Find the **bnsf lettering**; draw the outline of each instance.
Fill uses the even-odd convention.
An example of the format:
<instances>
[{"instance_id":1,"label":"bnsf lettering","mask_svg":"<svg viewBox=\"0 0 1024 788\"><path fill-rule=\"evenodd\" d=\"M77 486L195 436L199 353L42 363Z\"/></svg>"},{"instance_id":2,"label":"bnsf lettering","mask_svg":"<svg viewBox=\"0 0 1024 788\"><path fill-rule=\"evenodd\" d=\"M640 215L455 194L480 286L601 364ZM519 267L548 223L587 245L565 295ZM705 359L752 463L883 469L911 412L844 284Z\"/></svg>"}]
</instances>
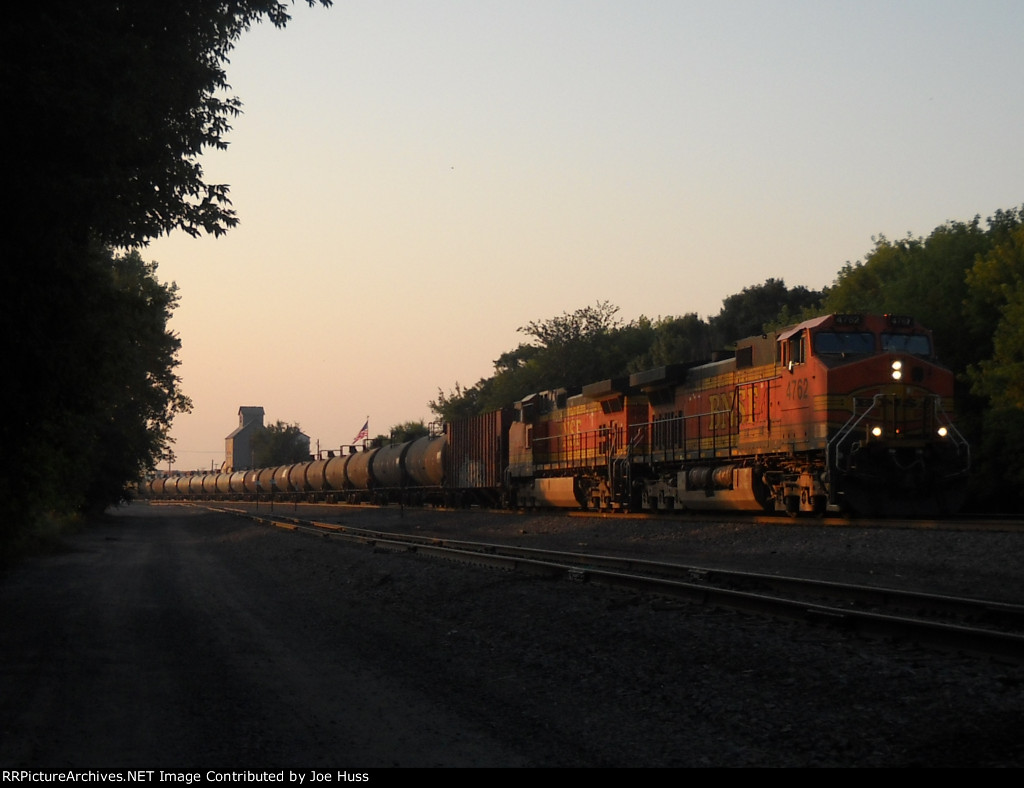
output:
<instances>
[{"instance_id":1,"label":"bnsf lettering","mask_svg":"<svg viewBox=\"0 0 1024 788\"><path fill-rule=\"evenodd\" d=\"M564 445L564 449L568 451L579 451L582 447L582 434L583 427L581 418L567 418L563 423Z\"/></svg>"},{"instance_id":2,"label":"bnsf lettering","mask_svg":"<svg viewBox=\"0 0 1024 788\"><path fill-rule=\"evenodd\" d=\"M709 399L710 410L713 412L713 425L715 429L724 429L736 425L737 415L734 407L736 399L734 391L720 394L710 394Z\"/></svg>"},{"instance_id":3,"label":"bnsf lettering","mask_svg":"<svg viewBox=\"0 0 1024 788\"><path fill-rule=\"evenodd\" d=\"M747 423L753 423L763 411L762 403L765 397L765 389L761 386L749 386L732 392L717 394L711 394L708 399L709 409L714 414L713 425L715 429L735 428L738 424ZM807 396L806 390L802 396ZM804 380L805 386L808 381Z\"/></svg>"}]
</instances>

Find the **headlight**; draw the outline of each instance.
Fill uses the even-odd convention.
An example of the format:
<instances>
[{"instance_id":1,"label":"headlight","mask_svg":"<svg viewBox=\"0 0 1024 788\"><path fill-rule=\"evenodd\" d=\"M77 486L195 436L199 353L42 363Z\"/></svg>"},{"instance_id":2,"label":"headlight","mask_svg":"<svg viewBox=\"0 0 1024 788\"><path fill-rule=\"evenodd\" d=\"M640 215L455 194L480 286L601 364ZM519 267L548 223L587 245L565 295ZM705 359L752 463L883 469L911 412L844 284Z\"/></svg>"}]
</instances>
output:
<instances>
[{"instance_id":1,"label":"headlight","mask_svg":"<svg viewBox=\"0 0 1024 788\"><path fill-rule=\"evenodd\" d=\"M892 372L891 373L893 380L900 380L902 376L902 362L899 360L894 360L891 365Z\"/></svg>"},{"instance_id":2,"label":"headlight","mask_svg":"<svg viewBox=\"0 0 1024 788\"><path fill-rule=\"evenodd\" d=\"M871 434L876 438L882 436L882 427L877 426L871 429Z\"/></svg>"},{"instance_id":3,"label":"headlight","mask_svg":"<svg viewBox=\"0 0 1024 788\"><path fill-rule=\"evenodd\" d=\"M948 434L948 430L945 426L941 426L943 427L938 428L937 433L940 437L945 438Z\"/></svg>"}]
</instances>

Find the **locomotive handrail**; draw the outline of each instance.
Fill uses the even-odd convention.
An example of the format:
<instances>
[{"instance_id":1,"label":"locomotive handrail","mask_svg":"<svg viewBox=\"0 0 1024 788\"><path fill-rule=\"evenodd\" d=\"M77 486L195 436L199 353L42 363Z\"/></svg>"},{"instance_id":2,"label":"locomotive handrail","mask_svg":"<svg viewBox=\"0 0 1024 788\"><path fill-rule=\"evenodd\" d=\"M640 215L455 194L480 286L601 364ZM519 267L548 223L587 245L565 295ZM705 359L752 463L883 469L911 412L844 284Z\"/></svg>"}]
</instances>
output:
<instances>
[{"instance_id":1,"label":"locomotive handrail","mask_svg":"<svg viewBox=\"0 0 1024 788\"><path fill-rule=\"evenodd\" d=\"M828 449L830 452L834 444L838 448L838 443L845 438L877 407L879 399L888 396L882 393L879 393L874 395L870 406L862 413L858 415L856 411L858 397L853 397L853 404L854 412L844 425L840 427L836 434L828 443Z\"/></svg>"},{"instance_id":2,"label":"locomotive handrail","mask_svg":"<svg viewBox=\"0 0 1024 788\"><path fill-rule=\"evenodd\" d=\"M879 399L887 395L880 393L874 395L871 405L862 413L858 415L856 411L858 397L853 397L853 404L854 412L844 425L840 427L836 434L826 445L826 468L829 475L829 491L828 496L830 505L837 504L838 491L837 478L838 470L839 444L849 436L856 428L879 404Z\"/></svg>"},{"instance_id":3,"label":"locomotive handrail","mask_svg":"<svg viewBox=\"0 0 1024 788\"><path fill-rule=\"evenodd\" d=\"M970 449L970 444L958 429L950 416L946 412L942 405L942 398L938 395L932 395L936 420L943 424L949 432L950 438L958 448L966 453L966 460L964 471L969 470L971 462Z\"/></svg>"},{"instance_id":4,"label":"locomotive handrail","mask_svg":"<svg viewBox=\"0 0 1024 788\"><path fill-rule=\"evenodd\" d=\"M547 454L546 461L553 464L593 459L601 457L610 452L601 451L600 441L607 439L610 447L614 439L614 435L607 431L598 428L576 432L564 433L533 438L533 443L549 443L554 444L541 449ZM564 442L560 448L556 443L560 441Z\"/></svg>"},{"instance_id":5,"label":"locomotive handrail","mask_svg":"<svg viewBox=\"0 0 1024 788\"><path fill-rule=\"evenodd\" d=\"M641 442L644 437L644 432L643 427L650 423L639 422L627 426L627 435L631 433L633 437L627 442L626 457L632 457L636 446Z\"/></svg>"},{"instance_id":6,"label":"locomotive handrail","mask_svg":"<svg viewBox=\"0 0 1024 788\"><path fill-rule=\"evenodd\" d=\"M681 454L685 459L690 453L689 445L691 440L696 444L696 459L705 459L705 450L712 459L719 457L722 449L730 450L734 448L734 439L739 434L738 425L734 426L732 418L724 418L725 428L719 427L719 416L731 417L735 411L731 409L720 409L691 414L680 414L657 420L633 423L630 428L640 428L648 434L646 455L653 456L656 452L654 434L656 427L663 427L677 423L683 425ZM711 429L705 434L701 429L702 419L710 419ZM697 426L697 434L691 437L688 433L686 426L695 422ZM676 449L681 447L677 444L672 444L672 455L676 457ZM707 450L702 443L709 439L712 445ZM636 437L641 437L640 429Z\"/></svg>"}]
</instances>

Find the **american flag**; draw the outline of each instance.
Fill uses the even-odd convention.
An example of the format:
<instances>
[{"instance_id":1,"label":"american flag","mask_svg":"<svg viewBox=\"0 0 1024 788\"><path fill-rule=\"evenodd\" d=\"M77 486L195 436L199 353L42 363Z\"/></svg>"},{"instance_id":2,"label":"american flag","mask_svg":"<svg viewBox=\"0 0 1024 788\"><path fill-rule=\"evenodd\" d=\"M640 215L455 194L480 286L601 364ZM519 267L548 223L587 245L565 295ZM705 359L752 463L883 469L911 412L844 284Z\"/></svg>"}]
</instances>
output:
<instances>
[{"instance_id":1,"label":"american flag","mask_svg":"<svg viewBox=\"0 0 1024 788\"><path fill-rule=\"evenodd\" d=\"M352 441L353 444L356 444L363 440L368 439L368 417L366 421L358 433Z\"/></svg>"}]
</instances>

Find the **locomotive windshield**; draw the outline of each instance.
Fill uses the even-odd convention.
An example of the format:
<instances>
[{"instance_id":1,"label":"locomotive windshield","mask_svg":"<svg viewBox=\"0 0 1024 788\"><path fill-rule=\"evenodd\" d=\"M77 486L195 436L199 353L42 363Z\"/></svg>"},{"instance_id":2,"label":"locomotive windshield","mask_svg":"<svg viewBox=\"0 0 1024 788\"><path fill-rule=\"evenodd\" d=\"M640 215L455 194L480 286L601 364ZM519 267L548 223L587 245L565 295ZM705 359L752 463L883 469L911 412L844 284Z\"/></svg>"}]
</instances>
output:
<instances>
[{"instance_id":1,"label":"locomotive windshield","mask_svg":"<svg viewBox=\"0 0 1024 788\"><path fill-rule=\"evenodd\" d=\"M875 339L873 334L869 332L831 332L824 331L814 334L814 347L816 355L827 354L872 354L875 350Z\"/></svg>"},{"instance_id":2,"label":"locomotive windshield","mask_svg":"<svg viewBox=\"0 0 1024 788\"><path fill-rule=\"evenodd\" d=\"M926 357L931 355L931 347L929 337L925 335L915 334L904 334L882 333L882 347L883 351L905 352L913 355Z\"/></svg>"}]
</instances>

